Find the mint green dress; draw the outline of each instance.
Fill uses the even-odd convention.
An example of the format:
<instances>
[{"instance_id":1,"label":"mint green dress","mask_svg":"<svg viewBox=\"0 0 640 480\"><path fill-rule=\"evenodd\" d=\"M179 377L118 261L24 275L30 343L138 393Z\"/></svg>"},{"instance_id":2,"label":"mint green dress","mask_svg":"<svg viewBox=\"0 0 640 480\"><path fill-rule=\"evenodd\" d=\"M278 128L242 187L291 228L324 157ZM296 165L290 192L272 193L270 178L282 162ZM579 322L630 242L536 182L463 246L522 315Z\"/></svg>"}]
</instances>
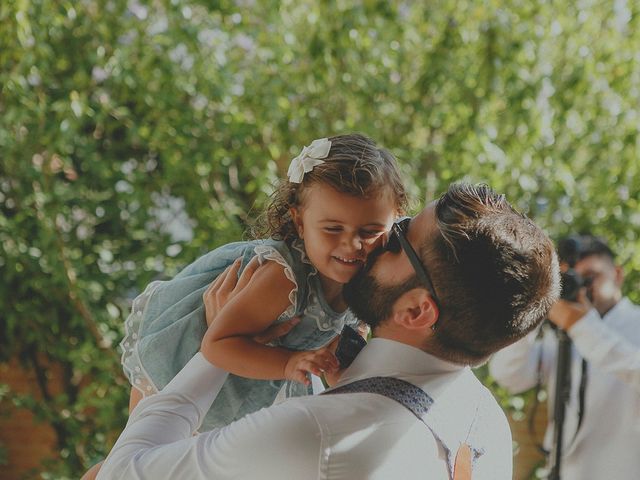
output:
<instances>
[{"instance_id":1,"label":"mint green dress","mask_svg":"<svg viewBox=\"0 0 640 480\"><path fill-rule=\"evenodd\" d=\"M339 313L334 311L325 300L317 271L306 256L303 244L299 239L290 244L269 239L227 244L207 253L188 266L171 280L153 282L134 300L132 310L125 323L125 336L121 343L123 369L132 385L146 396L163 388L197 352L207 328L202 295L211 282L238 258L242 258L241 271L254 255L262 261L274 261L283 266L286 276L296 285L289 295L290 305L274 322L279 323L301 315L301 321L285 336L273 342L273 345L295 350L312 350L325 346L340 332L345 324L355 327L358 321L349 310ZM231 374L204 419L201 432L223 426L250 413L272 404L278 393L285 397L305 395L311 392L305 386L293 381L271 381L248 379Z\"/></svg>"}]
</instances>

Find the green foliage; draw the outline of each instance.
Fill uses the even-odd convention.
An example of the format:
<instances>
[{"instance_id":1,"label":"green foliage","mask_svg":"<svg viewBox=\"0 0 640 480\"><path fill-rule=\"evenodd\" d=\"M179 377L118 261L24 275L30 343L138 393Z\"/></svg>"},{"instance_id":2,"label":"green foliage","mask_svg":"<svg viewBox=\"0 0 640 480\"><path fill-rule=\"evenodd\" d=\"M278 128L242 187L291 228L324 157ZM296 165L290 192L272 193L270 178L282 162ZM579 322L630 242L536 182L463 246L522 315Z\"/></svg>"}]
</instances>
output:
<instances>
[{"instance_id":1,"label":"green foliage","mask_svg":"<svg viewBox=\"0 0 640 480\"><path fill-rule=\"evenodd\" d=\"M638 4L617 7L595 2L462 1L394 2L368 0L278 1L93 0L71 1L18 0L0 4L0 261L1 361L16 357L37 373L42 402L10 393L3 397L54 426L61 456L49 466L49 476L76 476L94 460L104 456L125 421L128 387L120 372L116 347L132 297L153 279L168 275L210 248L240 238L249 220L257 214L292 155L315 138L345 131L364 131L399 157L411 190L422 204L457 179L488 182L557 236L588 229L610 240L627 268L629 293L637 300L640 264L638 233L640 229L638 139L640 88ZM63 394L55 393L46 371L52 365L60 366Z\"/></svg>"}]
</instances>

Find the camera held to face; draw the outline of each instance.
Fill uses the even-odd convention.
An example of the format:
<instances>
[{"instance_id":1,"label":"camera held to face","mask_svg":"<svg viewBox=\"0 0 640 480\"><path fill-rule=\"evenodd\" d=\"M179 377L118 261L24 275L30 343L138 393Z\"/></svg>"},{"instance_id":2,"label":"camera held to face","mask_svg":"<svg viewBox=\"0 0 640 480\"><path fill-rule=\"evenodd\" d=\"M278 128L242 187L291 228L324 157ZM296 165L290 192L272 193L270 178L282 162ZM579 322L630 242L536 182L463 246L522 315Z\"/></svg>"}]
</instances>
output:
<instances>
[{"instance_id":1,"label":"camera held to face","mask_svg":"<svg viewBox=\"0 0 640 480\"><path fill-rule=\"evenodd\" d=\"M588 247L587 243L582 236L572 235L560 241L558 245L558 254L561 262L569 267L561 273L561 299L576 302L581 288L587 288L591 285L592 279L583 277L574 269L575 266L581 257L581 253L585 251Z\"/></svg>"},{"instance_id":2,"label":"camera held to face","mask_svg":"<svg viewBox=\"0 0 640 480\"><path fill-rule=\"evenodd\" d=\"M565 300L576 302L581 288L587 286L587 283L584 278L579 275L573 268L569 268L569 269L561 273L561 292L560 297Z\"/></svg>"}]
</instances>

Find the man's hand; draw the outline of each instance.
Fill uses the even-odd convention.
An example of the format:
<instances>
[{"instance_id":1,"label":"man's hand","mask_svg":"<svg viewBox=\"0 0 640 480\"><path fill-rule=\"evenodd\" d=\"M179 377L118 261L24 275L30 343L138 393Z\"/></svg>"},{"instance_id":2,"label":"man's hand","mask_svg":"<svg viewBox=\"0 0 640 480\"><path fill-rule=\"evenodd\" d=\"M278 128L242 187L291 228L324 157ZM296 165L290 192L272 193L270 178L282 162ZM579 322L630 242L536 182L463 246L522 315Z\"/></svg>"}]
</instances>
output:
<instances>
[{"instance_id":1,"label":"man's hand","mask_svg":"<svg viewBox=\"0 0 640 480\"><path fill-rule=\"evenodd\" d=\"M238 279L238 273L241 263L240 259L238 259L216 278L203 294L203 300L205 307L205 314L207 326L211 326L216 317L223 307L249 283L253 275L261 266L257 258L254 256L246 266ZM271 326L263 332L252 337L257 343L266 344L280 337L285 335L301 321L296 317L287 321Z\"/></svg>"},{"instance_id":2,"label":"man's hand","mask_svg":"<svg viewBox=\"0 0 640 480\"><path fill-rule=\"evenodd\" d=\"M560 300L553 305L549 313L549 320L563 330L567 331L577 322L581 319L593 308L586 295L586 291L583 287L580 291L576 302L573 302L565 300Z\"/></svg>"},{"instance_id":3,"label":"man's hand","mask_svg":"<svg viewBox=\"0 0 640 480\"><path fill-rule=\"evenodd\" d=\"M217 315L227 302L241 290L249 281L251 277L259 266L258 260L254 257L247 265L238 279L238 273L241 263L241 259L237 259L228 267L212 282L203 295L203 300L205 307L206 320L207 326L210 326Z\"/></svg>"}]
</instances>

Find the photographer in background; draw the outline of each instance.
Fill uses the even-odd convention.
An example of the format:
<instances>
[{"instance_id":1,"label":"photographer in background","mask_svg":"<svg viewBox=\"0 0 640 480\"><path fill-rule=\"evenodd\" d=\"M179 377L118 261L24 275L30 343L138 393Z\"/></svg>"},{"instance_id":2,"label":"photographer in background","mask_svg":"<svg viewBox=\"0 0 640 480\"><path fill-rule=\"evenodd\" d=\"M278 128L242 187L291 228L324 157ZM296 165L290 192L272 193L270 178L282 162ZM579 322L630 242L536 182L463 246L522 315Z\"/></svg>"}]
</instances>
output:
<instances>
[{"instance_id":1,"label":"photographer in background","mask_svg":"<svg viewBox=\"0 0 640 480\"><path fill-rule=\"evenodd\" d=\"M579 298L579 303L569 302L561 299L552 309L549 319L559 327L569 333L578 352L589 352L589 362L592 366L597 367L604 373L610 373L636 390L640 394L640 346L628 340L613 327L602 321L598 312L594 309L590 302Z\"/></svg>"},{"instance_id":2,"label":"photographer in background","mask_svg":"<svg viewBox=\"0 0 640 480\"><path fill-rule=\"evenodd\" d=\"M563 254L563 242L560 249L561 259L573 264L579 289L575 303L560 299L550 312L549 320L566 331L573 342L570 362L571 382L564 420L561 480L635 479L640 471L640 457L636 454L640 440L640 308L622 295L623 273L621 267L616 265L613 253L603 240L590 236L571 237L575 258L570 262ZM490 363L490 372L497 382L513 393L523 392L542 382L548 391L550 419L545 436L544 445L548 450L552 445L554 428L553 417L556 379L557 341L555 332L547 325L540 336L535 331L518 342L496 353Z\"/></svg>"}]
</instances>

